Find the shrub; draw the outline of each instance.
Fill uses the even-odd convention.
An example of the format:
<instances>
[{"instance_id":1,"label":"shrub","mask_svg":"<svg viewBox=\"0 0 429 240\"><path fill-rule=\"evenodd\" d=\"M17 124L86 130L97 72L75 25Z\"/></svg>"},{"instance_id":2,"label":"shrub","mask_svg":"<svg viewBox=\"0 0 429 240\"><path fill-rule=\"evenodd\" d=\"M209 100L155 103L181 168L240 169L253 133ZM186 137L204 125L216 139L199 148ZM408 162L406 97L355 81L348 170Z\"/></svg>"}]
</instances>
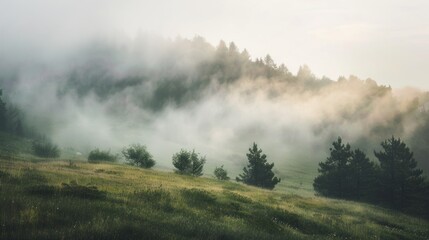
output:
<instances>
[{"instance_id":1,"label":"shrub","mask_svg":"<svg viewBox=\"0 0 429 240\"><path fill-rule=\"evenodd\" d=\"M203 167L206 161L205 157L202 157L193 150L192 152L181 149L181 151L180 152L173 155L172 159L174 167L178 170L175 171L180 174L183 174L196 176L200 176L202 175Z\"/></svg>"},{"instance_id":2,"label":"shrub","mask_svg":"<svg viewBox=\"0 0 429 240\"><path fill-rule=\"evenodd\" d=\"M152 156L147 150L146 146L138 144L133 144L135 145L131 145L127 148L122 149L122 153L125 158L131 165L140 167L145 168L150 168L154 166L156 162L155 161Z\"/></svg>"},{"instance_id":3,"label":"shrub","mask_svg":"<svg viewBox=\"0 0 429 240\"><path fill-rule=\"evenodd\" d=\"M33 154L39 157L50 158L55 158L60 156L60 151L57 145L54 144L46 140L41 140L43 141L34 141L32 145Z\"/></svg>"},{"instance_id":4,"label":"shrub","mask_svg":"<svg viewBox=\"0 0 429 240\"><path fill-rule=\"evenodd\" d=\"M219 180L229 180L228 174L226 170L224 168L223 170L223 165L220 167L216 167L216 170L215 168L214 173L215 177Z\"/></svg>"},{"instance_id":5,"label":"shrub","mask_svg":"<svg viewBox=\"0 0 429 240\"><path fill-rule=\"evenodd\" d=\"M96 149L91 151L88 156L88 162L94 162L103 161L110 162L114 162L117 160L117 156L109 153L111 152L109 151L104 151L98 149L98 148Z\"/></svg>"}]
</instances>

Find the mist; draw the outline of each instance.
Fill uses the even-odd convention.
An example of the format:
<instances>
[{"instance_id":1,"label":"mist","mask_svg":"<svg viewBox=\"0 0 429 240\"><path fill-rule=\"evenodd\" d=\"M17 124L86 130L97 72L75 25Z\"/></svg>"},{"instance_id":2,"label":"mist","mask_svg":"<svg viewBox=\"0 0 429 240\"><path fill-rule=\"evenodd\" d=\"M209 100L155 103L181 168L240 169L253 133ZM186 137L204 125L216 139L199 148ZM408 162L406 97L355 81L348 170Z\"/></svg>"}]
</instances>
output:
<instances>
[{"instance_id":1,"label":"mist","mask_svg":"<svg viewBox=\"0 0 429 240\"><path fill-rule=\"evenodd\" d=\"M159 167L171 169L171 156L182 148L193 149L207 157L206 174L210 174L214 167L222 165L237 173L246 163L246 152L253 142L257 143L268 156L269 161L274 162L279 175L288 175L283 170L291 166L310 165L315 167L306 171L316 172L317 163L326 159L331 143L339 136L356 148L361 148L373 159L372 151L378 148L380 142L394 135L404 139L417 149L416 157L423 169L428 170L426 143L425 137L416 140L415 136L427 127L428 94L420 90L411 88L395 89L377 84L373 79L362 80L355 76L341 77L334 81L325 77L317 78L307 66L302 66L297 74L293 74L283 65L278 65L270 58L253 60L245 49L240 50L233 42L228 46L223 42L214 47L200 36L190 40L179 37L173 40L142 33L133 38L97 36L63 48L56 47L53 54L43 54L36 49L32 51L3 48L6 53L0 57L0 83L8 100L22 110L26 124L47 136L62 147L85 153L95 148L109 149L113 152L119 152L123 147L133 143L145 144L153 155Z\"/></svg>"}]
</instances>

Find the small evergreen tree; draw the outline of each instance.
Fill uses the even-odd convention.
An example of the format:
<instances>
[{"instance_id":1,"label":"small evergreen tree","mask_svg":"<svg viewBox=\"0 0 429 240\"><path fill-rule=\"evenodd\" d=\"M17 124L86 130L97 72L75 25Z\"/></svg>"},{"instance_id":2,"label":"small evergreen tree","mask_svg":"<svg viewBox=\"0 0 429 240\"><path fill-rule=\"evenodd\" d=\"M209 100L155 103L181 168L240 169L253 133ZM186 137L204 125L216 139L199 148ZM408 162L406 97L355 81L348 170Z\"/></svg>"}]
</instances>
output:
<instances>
[{"instance_id":1,"label":"small evergreen tree","mask_svg":"<svg viewBox=\"0 0 429 240\"><path fill-rule=\"evenodd\" d=\"M352 152L352 156L350 160L349 167L349 172L348 176L350 185L350 198L357 200L374 200L375 178L376 177L375 170L375 166L373 162L371 162L364 152L359 149Z\"/></svg>"},{"instance_id":2,"label":"small evergreen tree","mask_svg":"<svg viewBox=\"0 0 429 240\"><path fill-rule=\"evenodd\" d=\"M423 188L424 179L422 176L422 170L417 168L417 163L413 156L413 154L403 141L392 136L392 138L388 139L381 143L383 151L378 152L374 152L380 163L380 187L381 195L384 196L384 201L393 208L402 209L412 200L413 196L419 192Z\"/></svg>"},{"instance_id":3,"label":"small evergreen tree","mask_svg":"<svg viewBox=\"0 0 429 240\"><path fill-rule=\"evenodd\" d=\"M150 168L154 166L156 162L155 161L152 156L147 150L146 146L138 144L134 144L127 147L129 148L123 148L122 153L125 158L131 165L140 167L145 168Z\"/></svg>"},{"instance_id":4,"label":"small evergreen tree","mask_svg":"<svg viewBox=\"0 0 429 240\"><path fill-rule=\"evenodd\" d=\"M194 176L201 176L203 171L203 167L206 161L205 157L201 157L196 154L194 150L193 150L191 154L192 169L191 174Z\"/></svg>"},{"instance_id":5,"label":"small evergreen tree","mask_svg":"<svg viewBox=\"0 0 429 240\"><path fill-rule=\"evenodd\" d=\"M274 163L268 163L266 154L262 154L262 149L258 149L257 143L253 143L253 147L249 149L249 153L246 154L249 162L248 166L243 168L243 173L239 175L236 179L237 181L242 182L246 184L268 189L273 189L277 183L278 183L282 180L276 177L272 171L273 166L274 168Z\"/></svg>"},{"instance_id":6,"label":"small evergreen tree","mask_svg":"<svg viewBox=\"0 0 429 240\"><path fill-rule=\"evenodd\" d=\"M337 141L333 142L333 148L330 148L330 155L325 162L320 162L318 172L321 174L315 178L313 185L315 191L321 195L325 196L329 196L342 198L346 198L350 191L350 187L348 181L348 172L349 168L348 164L352 157L352 153L351 148L349 144L344 145L340 136Z\"/></svg>"},{"instance_id":7,"label":"small evergreen tree","mask_svg":"<svg viewBox=\"0 0 429 240\"><path fill-rule=\"evenodd\" d=\"M229 180L230 178L229 179L227 171L223 168L223 164L221 167L216 167L214 171L214 173L215 177L219 180Z\"/></svg>"},{"instance_id":8,"label":"small evergreen tree","mask_svg":"<svg viewBox=\"0 0 429 240\"><path fill-rule=\"evenodd\" d=\"M173 166L177 169L176 172L182 174L190 174L191 170L192 163L191 156L191 152L181 149L180 152L177 153L173 155L172 159L173 163Z\"/></svg>"},{"instance_id":9,"label":"small evergreen tree","mask_svg":"<svg viewBox=\"0 0 429 240\"><path fill-rule=\"evenodd\" d=\"M201 176L203 171L203 167L206 161L206 157L199 156L194 150L190 151L187 151L183 149L181 149L181 151L173 155L172 159L173 165L177 170L175 171L180 174L181 174L197 176Z\"/></svg>"}]
</instances>

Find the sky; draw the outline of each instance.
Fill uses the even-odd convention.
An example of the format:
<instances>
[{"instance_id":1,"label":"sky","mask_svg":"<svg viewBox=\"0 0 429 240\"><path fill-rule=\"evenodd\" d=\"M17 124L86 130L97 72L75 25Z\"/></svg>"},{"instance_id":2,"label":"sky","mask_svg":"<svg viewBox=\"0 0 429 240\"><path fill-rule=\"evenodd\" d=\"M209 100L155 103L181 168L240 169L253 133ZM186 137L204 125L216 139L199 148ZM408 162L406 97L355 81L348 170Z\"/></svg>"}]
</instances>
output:
<instances>
[{"instance_id":1,"label":"sky","mask_svg":"<svg viewBox=\"0 0 429 240\"><path fill-rule=\"evenodd\" d=\"M304 0L300 1L280 0L255 1L219 0L215 1L199 0L159 0L155 1L139 0L87 0L83 1L67 0L36 0L32 1L16 0L0 0L0 54L15 47L26 57L36 54L54 55L60 51L70 50L73 45L95 35L135 37L138 33L153 34L173 39L179 36L189 38L199 35L216 46L220 40L234 41L240 49L246 48L253 57L263 57L269 53L277 63L285 63L291 72L296 73L300 65L307 64L317 77L326 76L335 80L340 76L355 75L363 79L371 78L382 84L398 88L408 86L429 90L429 80L426 73L429 65L429 0L366 0L354 1L332 0Z\"/></svg>"}]
</instances>

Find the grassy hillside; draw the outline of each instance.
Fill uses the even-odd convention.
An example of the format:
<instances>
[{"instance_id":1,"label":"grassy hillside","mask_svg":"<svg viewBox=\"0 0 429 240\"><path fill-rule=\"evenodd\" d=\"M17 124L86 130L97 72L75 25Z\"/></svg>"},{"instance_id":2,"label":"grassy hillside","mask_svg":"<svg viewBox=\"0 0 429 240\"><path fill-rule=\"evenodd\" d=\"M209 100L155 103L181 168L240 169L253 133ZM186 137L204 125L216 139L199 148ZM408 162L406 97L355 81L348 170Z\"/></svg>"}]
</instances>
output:
<instances>
[{"instance_id":1,"label":"grassy hillside","mask_svg":"<svg viewBox=\"0 0 429 240\"><path fill-rule=\"evenodd\" d=\"M222 182L212 179L183 176L172 173L140 169L125 165L115 164L91 164L86 162L65 160L45 161L32 158L28 161L21 155L20 159L0 159L0 239L197 239L429 239L429 222L371 205L313 197L302 197L285 193L279 190L269 191L251 187L232 182Z\"/></svg>"}]
</instances>

